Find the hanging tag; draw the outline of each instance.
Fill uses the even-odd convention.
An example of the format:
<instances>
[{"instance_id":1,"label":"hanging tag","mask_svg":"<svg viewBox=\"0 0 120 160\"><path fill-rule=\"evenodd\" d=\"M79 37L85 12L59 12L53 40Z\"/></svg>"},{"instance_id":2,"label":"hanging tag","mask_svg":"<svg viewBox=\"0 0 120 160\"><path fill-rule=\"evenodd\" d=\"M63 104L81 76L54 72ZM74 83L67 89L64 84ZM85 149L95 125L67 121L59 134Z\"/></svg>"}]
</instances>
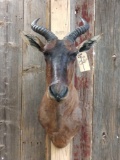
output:
<instances>
[{"instance_id":1,"label":"hanging tag","mask_svg":"<svg viewBox=\"0 0 120 160\"><path fill-rule=\"evenodd\" d=\"M88 59L86 52L80 52L79 54L78 52L77 59L78 65L79 67L81 72L89 71L90 69L90 67Z\"/></svg>"}]
</instances>

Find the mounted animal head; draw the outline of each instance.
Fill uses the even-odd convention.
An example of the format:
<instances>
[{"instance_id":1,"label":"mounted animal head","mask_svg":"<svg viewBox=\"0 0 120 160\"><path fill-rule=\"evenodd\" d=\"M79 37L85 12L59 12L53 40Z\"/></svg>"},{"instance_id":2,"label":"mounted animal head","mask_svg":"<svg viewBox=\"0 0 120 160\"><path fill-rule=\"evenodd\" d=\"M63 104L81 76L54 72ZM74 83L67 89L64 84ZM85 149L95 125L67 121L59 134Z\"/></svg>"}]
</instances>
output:
<instances>
[{"instance_id":1,"label":"mounted animal head","mask_svg":"<svg viewBox=\"0 0 120 160\"><path fill-rule=\"evenodd\" d=\"M32 30L37 33L43 36L47 41L45 45L41 42L39 38L28 34L23 33L22 36L25 41L29 44L35 47L40 51L43 52L45 58L46 64L46 79L48 92L48 96L53 99L59 102L59 101L64 100L67 96L70 90L70 85L72 84L72 80L74 68L74 62L78 53L81 52L89 50L96 41L99 38L97 37L84 42L78 49L75 47L75 43L74 43L77 37L81 36L83 34L89 29L89 25L85 20L81 18L83 25L79 27L72 32L66 36L61 40L59 40L57 36L53 33L45 28L37 25L37 23L39 19L34 20L31 25Z\"/></svg>"}]
</instances>

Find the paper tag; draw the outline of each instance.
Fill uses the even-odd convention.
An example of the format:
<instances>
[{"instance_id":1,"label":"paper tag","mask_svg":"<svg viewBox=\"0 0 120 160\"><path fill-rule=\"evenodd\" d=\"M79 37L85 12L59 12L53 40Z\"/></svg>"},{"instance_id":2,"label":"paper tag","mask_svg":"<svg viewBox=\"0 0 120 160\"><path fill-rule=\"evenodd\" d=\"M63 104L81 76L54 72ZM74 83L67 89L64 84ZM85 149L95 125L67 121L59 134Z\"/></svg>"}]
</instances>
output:
<instances>
[{"instance_id":1,"label":"paper tag","mask_svg":"<svg viewBox=\"0 0 120 160\"><path fill-rule=\"evenodd\" d=\"M90 67L88 59L86 52L80 52L77 56L78 67L79 66L81 72L89 71L90 69Z\"/></svg>"}]
</instances>

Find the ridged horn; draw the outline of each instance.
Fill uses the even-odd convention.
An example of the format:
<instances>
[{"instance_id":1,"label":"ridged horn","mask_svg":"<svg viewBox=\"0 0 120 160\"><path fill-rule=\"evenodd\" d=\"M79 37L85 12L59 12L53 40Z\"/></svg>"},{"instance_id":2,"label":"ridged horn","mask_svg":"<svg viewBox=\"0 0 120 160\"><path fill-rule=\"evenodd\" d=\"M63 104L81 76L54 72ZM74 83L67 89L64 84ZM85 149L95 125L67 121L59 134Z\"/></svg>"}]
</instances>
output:
<instances>
[{"instance_id":1,"label":"ridged horn","mask_svg":"<svg viewBox=\"0 0 120 160\"><path fill-rule=\"evenodd\" d=\"M79 27L72 32L67 36L64 38L67 39L73 42L77 39L76 38L85 33L89 28L89 25L82 17L81 20L82 21L84 25Z\"/></svg>"},{"instance_id":2,"label":"ridged horn","mask_svg":"<svg viewBox=\"0 0 120 160\"><path fill-rule=\"evenodd\" d=\"M47 41L51 41L52 40L57 39L57 36L53 33L45 28L37 25L37 21L38 22L40 18L39 18L37 19L36 19L31 23L31 27L33 31L43 36Z\"/></svg>"}]
</instances>

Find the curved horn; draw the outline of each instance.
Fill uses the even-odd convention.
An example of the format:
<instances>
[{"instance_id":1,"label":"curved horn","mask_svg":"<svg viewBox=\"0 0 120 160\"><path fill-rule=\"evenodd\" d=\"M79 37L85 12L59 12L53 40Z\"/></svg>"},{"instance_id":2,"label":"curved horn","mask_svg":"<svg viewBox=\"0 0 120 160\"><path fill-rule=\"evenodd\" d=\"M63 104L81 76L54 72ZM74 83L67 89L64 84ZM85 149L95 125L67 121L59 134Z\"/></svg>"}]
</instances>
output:
<instances>
[{"instance_id":1,"label":"curved horn","mask_svg":"<svg viewBox=\"0 0 120 160\"><path fill-rule=\"evenodd\" d=\"M89 25L82 17L81 20L82 21L84 25L79 27L72 32L67 36L65 38L73 42L75 41L77 37L85 33L89 28Z\"/></svg>"},{"instance_id":2,"label":"curved horn","mask_svg":"<svg viewBox=\"0 0 120 160\"><path fill-rule=\"evenodd\" d=\"M44 38L48 41L54 40L52 39L57 39L56 35L45 28L40 26L38 26L36 25L38 21L40 18L36 19L31 23L31 26L32 30L41 35L44 37L46 37Z\"/></svg>"}]
</instances>

